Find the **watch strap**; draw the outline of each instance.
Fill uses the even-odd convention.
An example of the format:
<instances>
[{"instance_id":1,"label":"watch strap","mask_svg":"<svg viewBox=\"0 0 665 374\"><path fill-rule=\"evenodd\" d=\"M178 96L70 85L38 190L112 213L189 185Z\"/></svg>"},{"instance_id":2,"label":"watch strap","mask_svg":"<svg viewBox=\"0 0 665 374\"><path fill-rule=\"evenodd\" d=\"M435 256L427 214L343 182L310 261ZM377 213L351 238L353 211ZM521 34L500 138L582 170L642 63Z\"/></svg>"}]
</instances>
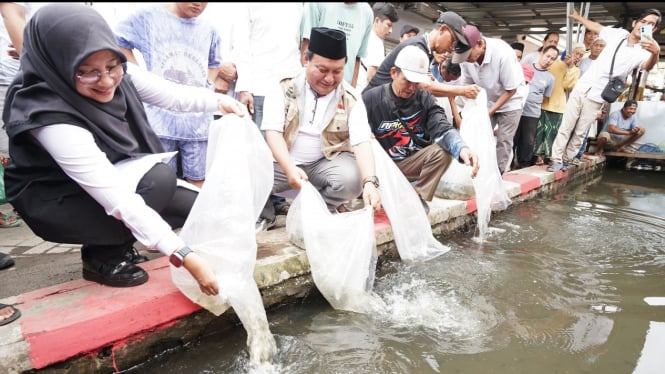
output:
<instances>
[{"instance_id":1,"label":"watch strap","mask_svg":"<svg viewBox=\"0 0 665 374\"><path fill-rule=\"evenodd\" d=\"M189 254L193 252L193 250L187 246L184 246L173 252L169 258L170 263L176 267L181 267L184 262L185 257Z\"/></svg>"},{"instance_id":2,"label":"watch strap","mask_svg":"<svg viewBox=\"0 0 665 374\"><path fill-rule=\"evenodd\" d=\"M363 178L362 183L363 188L365 184L370 183L372 183L377 189L379 186L379 181L377 176L368 176L370 177Z\"/></svg>"}]
</instances>

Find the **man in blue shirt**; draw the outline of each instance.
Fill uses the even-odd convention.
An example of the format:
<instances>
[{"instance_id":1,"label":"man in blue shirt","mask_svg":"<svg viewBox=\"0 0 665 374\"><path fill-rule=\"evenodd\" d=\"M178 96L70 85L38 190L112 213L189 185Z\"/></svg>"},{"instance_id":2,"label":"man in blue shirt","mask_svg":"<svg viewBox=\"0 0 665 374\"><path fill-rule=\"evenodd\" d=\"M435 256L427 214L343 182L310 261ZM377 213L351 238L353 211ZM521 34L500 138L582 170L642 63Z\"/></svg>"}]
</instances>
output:
<instances>
[{"instance_id":1,"label":"man in blue shirt","mask_svg":"<svg viewBox=\"0 0 665 374\"><path fill-rule=\"evenodd\" d=\"M623 152L634 153L627 148L645 134L645 129L638 126L636 113L638 105L637 101L630 99L625 101L622 109L612 112L598 137L597 148L596 155L603 156L606 145L617 150L617 152Z\"/></svg>"}]
</instances>

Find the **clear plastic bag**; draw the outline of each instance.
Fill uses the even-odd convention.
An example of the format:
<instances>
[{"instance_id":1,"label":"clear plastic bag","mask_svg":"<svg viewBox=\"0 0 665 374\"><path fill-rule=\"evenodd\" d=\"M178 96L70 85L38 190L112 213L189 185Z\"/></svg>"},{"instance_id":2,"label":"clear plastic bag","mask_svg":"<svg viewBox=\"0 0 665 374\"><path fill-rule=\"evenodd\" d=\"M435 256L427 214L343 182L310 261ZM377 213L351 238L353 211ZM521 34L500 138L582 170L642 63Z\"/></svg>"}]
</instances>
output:
<instances>
[{"instance_id":1,"label":"clear plastic bag","mask_svg":"<svg viewBox=\"0 0 665 374\"><path fill-rule=\"evenodd\" d=\"M405 261L418 260L427 260L448 252L450 248L444 245L433 236L430 223L417 193L411 184L383 149L375 138L372 142L376 172L380 182L379 190L383 207L390 221L396 246L401 259Z\"/></svg>"},{"instance_id":2,"label":"clear plastic bag","mask_svg":"<svg viewBox=\"0 0 665 374\"><path fill-rule=\"evenodd\" d=\"M462 114L462 122L460 128L460 134L468 146L477 153L480 167L477 175L472 181L475 192L477 208L477 217L478 238L484 240L489 232L489 223L492 210L504 210L510 205L511 201L504 186L502 177L499 171L496 156L496 144L487 108L486 90L481 90L476 99L465 99L464 108Z\"/></svg>"},{"instance_id":3,"label":"clear plastic bag","mask_svg":"<svg viewBox=\"0 0 665 374\"><path fill-rule=\"evenodd\" d=\"M211 264L216 274L220 292L218 296L208 296L201 292L196 281L186 269L171 267L172 281L188 298L216 315L221 315L231 305L247 331L250 359L254 362L264 363L270 360L276 352L275 340L270 332L262 299L253 276L256 261L257 249L255 230L255 223L269 195L273 181L273 171L272 154L255 124L248 119L243 119L233 115L226 115L212 123L209 134L205 182L180 233L180 237L195 251Z\"/></svg>"},{"instance_id":4,"label":"clear plastic bag","mask_svg":"<svg viewBox=\"0 0 665 374\"><path fill-rule=\"evenodd\" d=\"M372 292L375 275L377 258L374 229L373 211L370 206L354 211L343 213L331 213L321 195L311 183L304 182L287 215L286 226L289 237L294 243L306 249L312 276L317 288L334 309L363 313L367 313L381 306L381 301Z\"/></svg>"},{"instance_id":5,"label":"clear plastic bag","mask_svg":"<svg viewBox=\"0 0 665 374\"><path fill-rule=\"evenodd\" d=\"M375 228L372 208L368 206L348 213L331 213L317 190L308 181L303 186L290 207L286 222L289 238L295 245L306 249L314 282L321 293L334 309L366 313L383 309L385 303L372 292L377 260ZM394 239L401 259L406 261L431 259L451 250L432 236L431 226L415 190L376 140L372 140L376 172L380 182L379 191L384 209L391 223Z\"/></svg>"}]
</instances>

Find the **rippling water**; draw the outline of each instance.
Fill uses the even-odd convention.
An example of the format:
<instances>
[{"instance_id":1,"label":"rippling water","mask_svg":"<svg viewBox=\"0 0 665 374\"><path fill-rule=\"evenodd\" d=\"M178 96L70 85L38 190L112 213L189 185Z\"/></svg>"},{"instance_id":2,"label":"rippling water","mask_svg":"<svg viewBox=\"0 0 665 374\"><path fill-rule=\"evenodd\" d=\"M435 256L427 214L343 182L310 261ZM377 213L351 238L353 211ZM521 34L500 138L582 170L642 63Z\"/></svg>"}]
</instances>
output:
<instances>
[{"instance_id":1,"label":"rippling water","mask_svg":"<svg viewBox=\"0 0 665 374\"><path fill-rule=\"evenodd\" d=\"M196 345L164 355L134 370L143 373L241 373L246 372L293 373L665 373L665 306L654 305L665 299L665 173L625 171L608 169L600 181L584 186L580 186L550 197L514 205L508 211L495 214L490 222L493 234L481 245L469 235L457 235L440 238L453 249L439 258L423 263L389 263L377 275L375 290L387 304L387 308L369 315L335 311L317 294L299 303L269 311L268 319L279 348L275 365L265 368L249 368L244 328L211 334Z\"/></svg>"}]
</instances>

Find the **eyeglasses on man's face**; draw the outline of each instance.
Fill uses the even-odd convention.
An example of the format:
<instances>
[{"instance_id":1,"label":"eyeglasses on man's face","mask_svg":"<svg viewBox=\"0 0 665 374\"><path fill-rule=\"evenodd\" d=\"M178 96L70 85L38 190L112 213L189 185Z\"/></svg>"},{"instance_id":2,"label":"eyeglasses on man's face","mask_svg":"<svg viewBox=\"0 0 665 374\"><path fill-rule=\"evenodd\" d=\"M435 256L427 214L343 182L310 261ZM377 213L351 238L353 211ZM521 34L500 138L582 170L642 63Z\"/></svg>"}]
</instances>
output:
<instances>
[{"instance_id":1,"label":"eyeglasses on man's face","mask_svg":"<svg viewBox=\"0 0 665 374\"><path fill-rule=\"evenodd\" d=\"M124 65L125 64L121 63L111 67L107 70L102 73L102 72L98 70L94 70L86 72L81 72L75 75L80 83L87 85L91 85L96 83L100 81L103 75L103 74L107 74L110 78L116 81L121 78L124 74Z\"/></svg>"},{"instance_id":2,"label":"eyeglasses on man's face","mask_svg":"<svg viewBox=\"0 0 665 374\"><path fill-rule=\"evenodd\" d=\"M448 28L449 33L450 33L452 44L453 45L455 45L457 42L458 41L454 31L452 28Z\"/></svg>"}]
</instances>

